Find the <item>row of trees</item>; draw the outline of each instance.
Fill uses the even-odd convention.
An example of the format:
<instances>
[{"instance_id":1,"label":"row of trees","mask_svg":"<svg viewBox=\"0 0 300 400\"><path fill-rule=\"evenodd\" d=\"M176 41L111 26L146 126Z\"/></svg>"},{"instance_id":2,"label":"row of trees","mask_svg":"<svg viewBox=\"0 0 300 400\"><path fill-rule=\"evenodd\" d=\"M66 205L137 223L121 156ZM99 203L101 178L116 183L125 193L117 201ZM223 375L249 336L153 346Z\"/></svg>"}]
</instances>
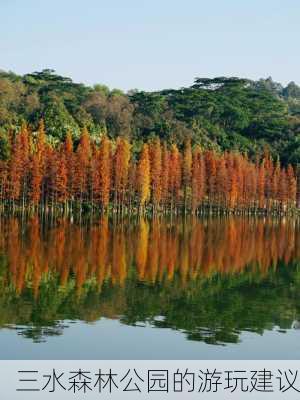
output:
<instances>
[{"instance_id":1,"label":"row of trees","mask_svg":"<svg viewBox=\"0 0 300 400\"><path fill-rule=\"evenodd\" d=\"M115 212L130 213L150 209L154 212L189 212L196 213L204 211L287 212L295 210L297 205L297 183L296 174L292 166L282 167L279 160L273 161L267 152L255 162L250 161L247 156L236 152L217 153L212 150L203 150L197 144L192 148L190 140L186 140L184 146L180 149L175 143L170 146L156 138L144 143L139 150L135 150L127 138L119 137L114 142L104 135L98 146L91 138L86 127L82 131L79 143L74 149L71 133L67 134L65 142L55 147L50 145L46 139L44 124L41 120L37 134L32 134L28 127L24 124L19 134L10 136L10 157L0 162L0 200L3 207L26 210L30 208L46 210L59 208L67 211L93 209L107 210L111 209Z\"/></svg>"}]
</instances>

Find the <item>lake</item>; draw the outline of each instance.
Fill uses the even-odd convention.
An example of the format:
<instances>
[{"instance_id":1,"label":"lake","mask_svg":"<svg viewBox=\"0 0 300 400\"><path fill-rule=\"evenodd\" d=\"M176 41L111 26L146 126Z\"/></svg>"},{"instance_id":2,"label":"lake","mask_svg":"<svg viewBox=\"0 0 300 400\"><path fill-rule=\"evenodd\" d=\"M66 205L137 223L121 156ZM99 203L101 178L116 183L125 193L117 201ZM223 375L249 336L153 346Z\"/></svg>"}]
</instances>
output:
<instances>
[{"instance_id":1,"label":"lake","mask_svg":"<svg viewBox=\"0 0 300 400\"><path fill-rule=\"evenodd\" d=\"M104 217L79 224L65 219L42 221L36 217L27 219L1 217L0 222L0 339L1 359L300 359L300 225L298 219L275 219L246 217L174 218L146 219L136 218L117 220Z\"/></svg>"}]
</instances>

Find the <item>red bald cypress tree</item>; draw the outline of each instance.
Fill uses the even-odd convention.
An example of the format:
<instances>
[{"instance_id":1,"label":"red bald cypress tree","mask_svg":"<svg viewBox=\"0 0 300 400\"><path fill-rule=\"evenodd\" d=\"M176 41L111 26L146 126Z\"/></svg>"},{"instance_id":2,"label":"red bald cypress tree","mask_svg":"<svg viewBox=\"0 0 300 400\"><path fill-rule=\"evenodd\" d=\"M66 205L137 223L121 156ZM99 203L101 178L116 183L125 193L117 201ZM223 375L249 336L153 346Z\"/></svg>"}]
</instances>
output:
<instances>
[{"instance_id":1,"label":"red bald cypress tree","mask_svg":"<svg viewBox=\"0 0 300 400\"><path fill-rule=\"evenodd\" d=\"M294 208L296 204L297 188L297 182L295 174L293 167L289 164L287 168L286 174L287 184L287 189L288 197L287 195L288 207L290 208Z\"/></svg>"},{"instance_id":2,"label":"red bald cypress tree","mask_svg":"<svg viewBox=\"0 0 300 400\"><path fill-rule=\"evenodd\" d=\"M123 207L124 202L125 198L126 188L128 176L129 163L130 159L130 145L127 139L123 137L119 137L117 140L116 148L114 156L114 206L115 210L120 211Z\"/></svg>"},{"instance_id":3,"label":"red bald cypress tree","mask_svg":"<svg viewBox=\"0 0 300 400\"><path fill-rule=\"evenodd\" d=\"M206 180L205 173L205 165L202 153L200 147L196 146L193 152L192 157L192 172L191 177L192 199L192 212L195 213L199 207L203 202L205 194L205 184Z\"/></svg>"},{"instance_id":4,"label":"red bald cypress tree","mask_svg":"<svg viewBox=\"0 0 300 400\"><path fill-rule=\"evenodd\" d=\"M89 187L89 177L90 169L89 171L90 164L91 150L90 139L88 131L85 127L81 134L80 141L75 154L74 167L74 183L75 197L79 203L81 211L83 202L87 200L88 193Z\"/></svg>"},{"instance_id":5,"label":"red bald cypress tree","mask_svg":"<svg viewBox=\"0 0 300 400\"><path fill-rule=\"evenodd\" d=\"M215 200L216 186L216 177L217 171L216 160L216 156L215 152L209 150L205 152L205 158L206 178L206 182L208 201L209 206L212 207Z\"/></svg>"},{"instance_id":6,"label":"red bald cypress tree","mask_svg":"<svg viewBox=\"0 0 300 400\"><path fill-rule=\"evenodd\" d=\"M150 198L151 191L150 190L150 186L151 182L150 177L150 164L149 149L148 144L144 144L141 152L139 161L137 167L137 174L136 179L138 199L139 207L141 211L147 202Z\"/></svg>"},{"instance_id":7,"label":"red bald cypress tree","mask_svg":"<svg viewBox=\"0 0 300 400\"><path fill-rule=\"evenodd\" d=\"M169 172L170 166L170 153L167 147L167 143L163 143L162 150L162 162L161 183L161 202L165 211L168 206L170 197L170 176Z\"/></svg>"},{"instance_id":8,"label":"red bald cypress tree","mask_svg":"<svg viewBox=\"0 0 300 400\"><path fill-rule=\"evenodd\" d=\"M100 188L100 193L101 205L104 210L108 207L110 198L110 192L112 180L111 177L112 162L111 157L111 142L107 136L103 136L100 144L99 155L99 166Z\"/></svg>"},{"instance_id":9,"label":"red bald cypress tree","mask_svg":"<svg viewBox=\"0 0 300 400\"><path fill-rule=\"evenodd\" d=\"M158 209L161 201L162 195L162 153L160 140L157 137L149 146L150 164L151 170L150 174L151 178L152 197L152 201L154 212Z\"/></svg>"},{"instance_id":10,"label":"red bald cypress tree","mask_svg":"<svg viewBox=\"0 0 300 400\"><path fill-rule=\"evenodd\" d=\"M184 152L183 151L182 165L182 180L184 196L184 207L185 213L187 210L190 206L191 189L192 167L192 153L191 142L189 138L185 141Z\"/></svg>"},{"instance_id":11,"label":"red bald cypress tree","mask_svg":"<svg viewBox=\"0 0 300 400\"><path fill-rule=\"evenodd\" d=\"M181 200L180 193L181 195L182 173L182 165L181 156L178 149L177 145L173 144L171 148L169 163L169 183L171 199L171 211L181 206Z\"/></svg>"}]
</instances>

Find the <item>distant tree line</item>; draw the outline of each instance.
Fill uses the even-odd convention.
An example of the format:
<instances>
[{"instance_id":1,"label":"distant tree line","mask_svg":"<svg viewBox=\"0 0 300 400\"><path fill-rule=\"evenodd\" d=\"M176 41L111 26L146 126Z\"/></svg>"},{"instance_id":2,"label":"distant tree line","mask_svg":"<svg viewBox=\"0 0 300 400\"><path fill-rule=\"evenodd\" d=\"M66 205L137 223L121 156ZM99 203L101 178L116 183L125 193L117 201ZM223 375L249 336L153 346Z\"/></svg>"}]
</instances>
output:
<instances>
[{"instance_id":1,"label":"distant tree line","mask_svg":"<svg viewBox=\"0 0 300 400\"><path fill-rule=\"evenodd\" d=\"M47 141L46 128L42 119L37 132L32 132L25 123L18 134L11 134L8 139L9 155L7 159L0 161L0 201L3 209L24 211L29 209L47 211L59 210L66 213L100 210L124 214L150 212L157 213L219 213L223 212L246 213L293 213L300 204L300 196L295 168L290 164L283 166L278 159L274 160L267 149L261 157L257 156L255 161L251 161L247 155L234 151L217 152L213 149L204 149L198 144L192 145L191 139L187 136L181 149L176 143L170 144L157 137L148 139L137 152L134 148L134 144L122 135L113 140L103 133L99 141L91 137L87 128L83 128L77 146L74 145L71 132L68 132L64 141L55 146Z\"/></svg>"},{"instance_id":2,"label":"distant tree line","mask_svg":"<svg viewBox=\"0 0 300 400\"><path fill-rule=\"evenodd\" d=\"M8 72L0 72L0 158L5 160L9 155L8 137L12 133L19 132L23 122L26 121L32 131L36 133L41 117L45 121L47 140L55 146L65 140L67 132L71 132L73 141L77 145L82 129L86 127L94 141L99 142L102 134L115 141L117 137L124 137L132 143L135 150L140 150L143 142L157 138L169 144L175 144L181 149L187 137L191 138L191 144L219 152L235 150L247 155L253 160L264 153L266 146L274 160L279 157L284 165L290 163L296 166L300 161L300 87L292 82L285 87L275 82L271 78L252 81L246 79L218 77L213 79L197 78L192 86L175 90L165 90L149 92L135 90L125 93L117 89L111 90L102 84L91 87L73 82L70 78L59 76L52 70L44 70L21 76Z\"/></svg>"}]
</instances>

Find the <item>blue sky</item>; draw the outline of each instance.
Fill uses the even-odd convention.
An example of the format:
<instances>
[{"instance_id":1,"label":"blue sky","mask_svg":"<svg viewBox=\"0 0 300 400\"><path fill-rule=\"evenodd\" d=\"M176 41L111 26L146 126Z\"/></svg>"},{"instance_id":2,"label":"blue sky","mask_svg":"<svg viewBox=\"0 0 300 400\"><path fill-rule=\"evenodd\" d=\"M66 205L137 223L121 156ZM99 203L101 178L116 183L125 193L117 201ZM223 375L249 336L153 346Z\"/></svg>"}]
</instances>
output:
<instances>
[{"instance_id":1,"label":"blue sky","mask_svg":"<svg viewBox=\"0 0 300 400\"><path fill-rule=\"evenodd\" d=\"M0 0L0 69L11 70L21 74L52 67L60 74L69 76L75 81L90 84L101 83L126 90L134 88L149 90L191 85L195 77L240 76L253 79L270 76L284 84L292 80L300 84L300 0L292 0L138 0L53 0L49 1L31 0Z\"/></svg>"}]
</instances>

